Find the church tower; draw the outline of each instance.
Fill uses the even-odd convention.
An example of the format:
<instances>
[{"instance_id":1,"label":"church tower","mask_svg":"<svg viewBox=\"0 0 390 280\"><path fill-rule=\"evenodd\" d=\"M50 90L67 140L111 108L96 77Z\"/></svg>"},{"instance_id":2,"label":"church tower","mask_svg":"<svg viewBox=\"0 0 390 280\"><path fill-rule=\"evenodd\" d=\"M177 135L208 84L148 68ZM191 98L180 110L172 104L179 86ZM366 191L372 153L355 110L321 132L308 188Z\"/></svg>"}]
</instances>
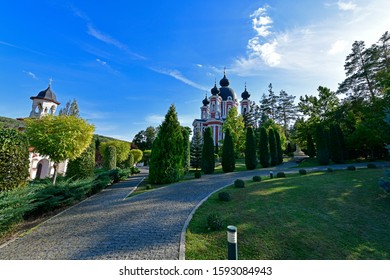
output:
<instances>
[{"instance_id":1,"label":"church tower","mask_svg":"<svg viewBox=\"0 0 390 280\"><path fill-rule=\"evenodd\" d=\"M33 96L29 99L33 100L32 109L30 113L30 117L40 118L46 115L54 115L56 111L57 107L60 103L58 102L54 93L51 89L51 84L50 82L47 89L40 92L39 92L37 96Z\"/></svg>"},{"instance_id":2,"label":"church tower","mask_svg":"<svg viewBox=\"0 0 390 280\"><path fill-rule=\"evenodd\" d=\"M241 114L244 115L250 111L250 104L251 104L249 99L250 95L247 89L245 84L245 89L243 93L241 94L242 100L240 103L241 103Z\"/></svg>"}]
</instances>

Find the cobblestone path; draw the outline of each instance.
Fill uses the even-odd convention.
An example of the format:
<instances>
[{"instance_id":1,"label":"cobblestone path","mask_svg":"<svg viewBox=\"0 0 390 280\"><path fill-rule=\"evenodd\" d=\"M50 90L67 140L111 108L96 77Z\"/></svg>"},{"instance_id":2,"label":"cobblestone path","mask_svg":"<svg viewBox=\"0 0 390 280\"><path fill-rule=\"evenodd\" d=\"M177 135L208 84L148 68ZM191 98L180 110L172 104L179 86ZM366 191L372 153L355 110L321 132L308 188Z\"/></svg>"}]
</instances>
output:
<instances>
[{"instance_id":1,"label":"cobblestone path","mask_svg":"<svg viewBox=\"0 0 390 280\"><path fill-rule=\"evenodd\" d=\"M255 175L267 175L270 169L261 169L259 170L204 176L200 179L177 183L139 195L124 199L141 180L142 176L132 177L128 180L115 185L67 210L45 222L31 232L0 247L0 259L38 260L47 259L75 260L88 259L136 259L140 260L173 259L179 259L181 235L187 220L191 213L199 203L214 191L231 183L237 178L248 179ZM281 170L287 167L284 165L274 170ZM298 172L297 168L292 172Z\"/></svg>"}]
</instances>

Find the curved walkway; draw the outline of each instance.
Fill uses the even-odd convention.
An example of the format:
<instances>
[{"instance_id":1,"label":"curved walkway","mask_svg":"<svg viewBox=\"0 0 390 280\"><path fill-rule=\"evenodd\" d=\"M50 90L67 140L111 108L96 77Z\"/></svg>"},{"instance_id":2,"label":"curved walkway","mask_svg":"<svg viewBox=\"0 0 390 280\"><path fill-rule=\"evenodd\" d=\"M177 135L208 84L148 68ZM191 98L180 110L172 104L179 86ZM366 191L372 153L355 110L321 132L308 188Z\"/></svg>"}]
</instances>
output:
<instances>
[{"instance_id":1,"label":"curved walkway","mask_svg":"<svg viewBox=\"0 0 390 280\"><path fill-rule=\"evenodd\" d=\"M183 258L183 247L179 245L184 242L182 234L186 228L189 218L200 202L217 190L232 183L237 178L248 179L255 175L268 175L270 170L282 170L288 172L298 172L298 170L288 170L290 163L274 168L216 175L205 175L200 179L177 183L126 199L127 195L135 188L146 174L147 170L143 169L140 175L119 183L88 199L70 208L45 222L24 236L0 246L0 259L38 260L45 259L79 260L84 259L125 259L150 260L161 259L165 260ZM346 165L338 165L331 168L345 168Z\"/></svg>"}]
</instances>

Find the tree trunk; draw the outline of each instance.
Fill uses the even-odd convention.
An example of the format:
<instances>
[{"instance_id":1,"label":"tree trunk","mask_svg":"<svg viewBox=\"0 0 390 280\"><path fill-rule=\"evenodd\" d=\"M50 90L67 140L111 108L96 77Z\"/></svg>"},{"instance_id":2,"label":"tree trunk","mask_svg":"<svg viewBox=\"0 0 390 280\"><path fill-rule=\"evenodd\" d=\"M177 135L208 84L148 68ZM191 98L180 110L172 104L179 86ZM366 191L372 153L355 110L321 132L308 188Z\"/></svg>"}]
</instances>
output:
<instances>
[{"instance_id":1,"label":"tree trunk","mask_svg":"<svg viewBox=\"0 0 390 280\"><path fill-rule=\"evenodd\" d=\"M52 181L53 185L57 184L56 183L57 176L58 172L58 163L54 163L53 168L54 166L54 173Z\"/></svg>"}]
</instances>

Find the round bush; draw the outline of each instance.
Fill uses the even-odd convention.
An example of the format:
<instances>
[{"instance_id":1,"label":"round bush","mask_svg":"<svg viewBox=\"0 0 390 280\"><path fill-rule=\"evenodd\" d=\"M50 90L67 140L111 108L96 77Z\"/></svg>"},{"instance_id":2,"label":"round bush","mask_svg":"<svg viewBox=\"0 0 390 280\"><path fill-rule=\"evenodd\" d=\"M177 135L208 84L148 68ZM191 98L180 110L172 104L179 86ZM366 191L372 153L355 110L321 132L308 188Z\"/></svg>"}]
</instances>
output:
<instances>
[{"instance_id":1,"label":"round bush","mask_svg":"<svg viewBox=\"0 0 390 280\"><path fill-rule=\"evenodd\" d=\"M220 192L218 195L218 199L221 201L230 201L231 199L231 197L229 193L227 192Z\"/></svg>"},{"instance_id":2,"label":"round bush","mask_svg":"<svg viewBox=\"0 0 390 280\"><path fill-rule=\"evenodd\" d=\"M238 179L234 181L234 186L237 188L244 188L245 186L245 182L243 180L239 179Z\"/></svg>"},{"instance_id":3,"label":"round bush","mask_svg":"<svg viewBox=\"0 0 390 280\"><path fill-rule=\"evenodd\" d=\"M200 176L202 176L200 171L196 171L194 174L195 178L198 179L202 177Z\"/></svg>"},{"instance_id":4,"label":"round bush","mask_svg":"<svg viewBox=\"0 0 390 280\"><path fill-rule=\"evenodd\" d=\"M377 168L376 164L370 163L368 165L367 163L367 168L372 169L376 169Z\"/></svg>"},{"instance_id":5,"label":"round bush","mask_svg":"<svg viewBox=\"0 0 390 280\"><path fill-rule=\"evenodd\" d=\"M285 178L286 176L284 172L278 172L276 176L278 178Z\"/></svg>"},{"instance_id":6,"label":"round bush","mask_svg":"<svg viewBox=\"0 0 390 280\"><path fill-rule=\"evenodd\" d=\"M151 184L147 184L145 187L146 190L148 190L152 189L152 185Z\"/></svg>"},{"instance_id":7,"label":"round bush","mask_svg":"<svg viewBox=\"0 0 390 280\"><path fill-rule=\"evenodd\" d=\"M214 230L221 230L223 227L223 222L221 218L218 214L214 213L208 215L207 220L207 224L209 229Z\"/></svg>"},{"instance_id":8,"label":"round bush","mask_svg":"<svg viewBox=\"0 0 390 280\"><path fill-rule=\"evenodd\" d=\"M308 172L304 169L300 169L299 172L300 175L306 175L307 173Z\"/></svg>"},{"instance_id":9,"label":"round bush","mask_svg":"<svg viewBox=\"0 0 390 280\"><path fill-rule=\"evenodd\" d=\"M327 172L329 172L329 173L334 171L333 168L327 168Z\"/></svg>"},{"instance_id":10,"label":"round bush","mask_svg":"<svg viewBox=\"0 0 390 280\"><path fill-rule=\"evenodd\" d=\"M260 182L261 180L261 176L255 175L257 176L253 176L253 178L252 178L254 182Z\"/></svg>"},{"instance_id":11,"label":"round bush","mask_svg":"<svg viewBox=\"0 0 390 280\"><path fill-rule=\"evenodd\" d=\"M355 171L356 169L356 167L354 166L349 166L348 165L347 170L351 171Z\"/></svg>"}]
</instances>

